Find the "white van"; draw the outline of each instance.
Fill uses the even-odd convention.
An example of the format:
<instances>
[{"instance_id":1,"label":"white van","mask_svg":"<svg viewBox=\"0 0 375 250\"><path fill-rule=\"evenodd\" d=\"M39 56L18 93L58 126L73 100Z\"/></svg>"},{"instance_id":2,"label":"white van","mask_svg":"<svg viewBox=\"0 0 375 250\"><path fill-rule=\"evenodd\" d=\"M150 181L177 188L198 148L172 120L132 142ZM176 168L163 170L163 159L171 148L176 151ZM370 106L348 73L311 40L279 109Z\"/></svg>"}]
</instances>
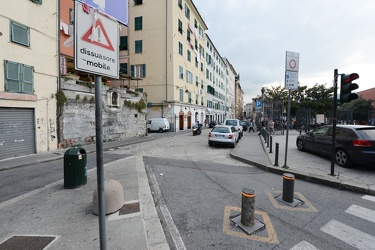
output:
<instances>
[{"instance_id":1,"label":"white van","mask_svg":"<svg viewBox=\"0 0 375 250\"><path fill-rule=\"evenodd\" d=\"M167 119L165 118L152 118L147 121L147 128L149 132L153 131L164 132L168 131L170 129L170 125Z\"/></svg>"}]
</instances>

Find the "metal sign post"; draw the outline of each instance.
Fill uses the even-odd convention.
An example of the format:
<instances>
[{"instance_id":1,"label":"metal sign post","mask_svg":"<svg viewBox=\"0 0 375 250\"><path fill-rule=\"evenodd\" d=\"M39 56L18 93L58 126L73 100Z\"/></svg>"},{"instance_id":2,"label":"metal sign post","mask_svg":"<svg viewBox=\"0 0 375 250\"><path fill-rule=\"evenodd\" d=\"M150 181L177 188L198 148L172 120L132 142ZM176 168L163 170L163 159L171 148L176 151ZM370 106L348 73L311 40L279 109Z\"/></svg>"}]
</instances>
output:
<instances>
[{"instance_id":1,"label":"metal sign post","mask_svg":"<svg viewBox=\"0 0 375 250\"><path fill-rule=\"evenodd\" d=\"M298 90L298 82L299 60L299 53L294 52L286 51L285 72L285 87L288 91L288 102L287 123L286 138L285 153L284 164L283 168L287 168L287 160L288 142L290 123L290 118L291 96L291 90Z\"/></svg>"},{"instance_id":2,"label":"metal sign post","mask_svg":"<svg viewBox=\"0 0 375 250\"><path fill-rule=\"evenodd\" d=\"M333 80L334 88L333 104L332 119L332 139L331 158L331 170L330 175L334 176L335 158L335 152L336 138L336 134L337 114L337 85L338 69L335 69L334 72L334 82Z\"/></svg>"}]
</instances>

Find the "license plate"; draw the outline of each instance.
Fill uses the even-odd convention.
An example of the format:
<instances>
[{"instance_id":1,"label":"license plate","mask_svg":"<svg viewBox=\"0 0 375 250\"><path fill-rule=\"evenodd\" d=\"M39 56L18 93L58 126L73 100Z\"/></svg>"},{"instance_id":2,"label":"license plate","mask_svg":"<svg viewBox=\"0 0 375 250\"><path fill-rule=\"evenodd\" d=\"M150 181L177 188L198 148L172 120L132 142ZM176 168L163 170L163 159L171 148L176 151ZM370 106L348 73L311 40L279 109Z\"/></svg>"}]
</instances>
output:
<instances>
[{"instance_id":1,"label":"license plate","mask_svg":"<svg viewBox=\"0 0 375 250\"><path fill-rule=\"evenodd\" d=\"M217 134L214 136L219 137L225 137L225 135L221 135Z\"/></svg>"}]
</instances>

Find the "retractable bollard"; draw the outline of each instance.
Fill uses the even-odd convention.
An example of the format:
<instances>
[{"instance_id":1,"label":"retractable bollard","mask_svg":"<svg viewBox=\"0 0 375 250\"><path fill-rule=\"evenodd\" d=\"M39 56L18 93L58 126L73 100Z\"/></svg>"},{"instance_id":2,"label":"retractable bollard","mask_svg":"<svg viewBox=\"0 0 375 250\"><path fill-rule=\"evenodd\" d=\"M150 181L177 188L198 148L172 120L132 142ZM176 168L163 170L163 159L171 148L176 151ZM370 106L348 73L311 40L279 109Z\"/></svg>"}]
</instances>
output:
<instances>
[{"instance_id":1,"label":"retractable bollard","mask_svg":"<svg viewBox=\"0 0 375 250\"><path fill-rule=\"evenodd\" d=\"M267 149L269 146L270 136L268 132L267 134L266 139Z\"/></svg>"},{"instance_id":2,"label":"retractable bollard","mask_svg":"<svg viewBox=\"0 0 375 250\"><path fill-rule=\"evenodd\" d=\"M282 200L286 202L292 203L294 200L294 182L295 178L294 175L286 173L284 174L283 175L283 189Z\"/></svg>"},{"instance_id":3,"label":"retractable bollard","mask_svg":"<svg viewBox=\"0 0 375 250\"><path fill-rule=\"evenodd\" d=\"M280 166L278 164L279 150L279 143L276 143L276 147L275 151L276 149L275 156L275 162L274 166Z\"/></svg>"},{"instance_id":4,"label":"retractable bollard","mask_svg":"<svg viewBox=\"0 0 375 250\"><path fill-rule=\"evenodd\" d=\"M270 139L270 146L269 153L272 153L272 137L271 135L269 141Z\"/></svg>"},{"instance_id":5,"label":"retractable bollard","mask_svg":"<svg viewBox=\"0 0 375 250\"><path fill-rule=\"evenodd\" d=\"M245 187L242 191L242 199L241 218L241 223L246 226L250 226L254 225L254 220L255 200L255 194L254 190L246 188Z\"/></svg>"}]
</instances>

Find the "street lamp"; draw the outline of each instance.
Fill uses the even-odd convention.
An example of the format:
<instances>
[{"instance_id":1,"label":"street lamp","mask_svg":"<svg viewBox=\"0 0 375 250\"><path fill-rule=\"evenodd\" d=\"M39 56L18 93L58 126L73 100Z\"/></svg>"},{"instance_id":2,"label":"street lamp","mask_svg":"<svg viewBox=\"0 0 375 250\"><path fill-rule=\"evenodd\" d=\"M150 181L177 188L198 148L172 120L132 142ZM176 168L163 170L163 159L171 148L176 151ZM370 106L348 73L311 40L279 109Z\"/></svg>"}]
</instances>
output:
<instances>
[{"instance_id":1,"label":"street lamp","mask_svg":"<svg viewBox=\"0 0 375 250\"><path fill-rule=\"evenodd\" d=\"M262 111L261 122L263 120L264 110L264 95L265 89L263 86L261 89L262 97L261 95L262 103Z\"/></svg>"}]
</instances>

